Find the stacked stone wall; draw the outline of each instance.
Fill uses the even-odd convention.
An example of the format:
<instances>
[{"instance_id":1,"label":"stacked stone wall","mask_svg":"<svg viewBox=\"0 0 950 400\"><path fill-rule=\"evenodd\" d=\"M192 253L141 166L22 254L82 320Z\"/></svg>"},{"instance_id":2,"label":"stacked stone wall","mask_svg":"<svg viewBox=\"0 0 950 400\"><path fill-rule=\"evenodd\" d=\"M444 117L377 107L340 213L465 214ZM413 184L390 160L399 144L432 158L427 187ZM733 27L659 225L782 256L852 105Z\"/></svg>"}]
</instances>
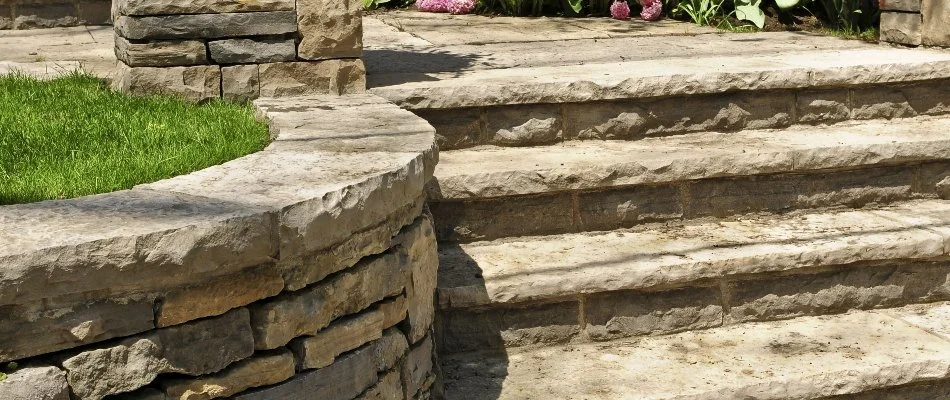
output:
<instances>
[{"instance_id":1,"label":"stacked stone wall","mask_svg":"<svg viewBox=\"0 0 950 400\"><path fill-rule=\"evenodd\" d=\"M75 26L80 25L100 25L111 24L110 10L111 6L111 0L0 0L0 30L13 29L32 29Z\"/></svg>"},{"instance_id":2,"label":"stacked stone wall","mask_svg":"<svg viewBox=\"0 0 950 400\"><path fill-rule=\"evenodd\" d=\"M950 47L950 4L945 0L880 0L881 18L881 24L880 28L882 41L906 45L916 46L920 45Z\"/></svg>"}]
</instances>

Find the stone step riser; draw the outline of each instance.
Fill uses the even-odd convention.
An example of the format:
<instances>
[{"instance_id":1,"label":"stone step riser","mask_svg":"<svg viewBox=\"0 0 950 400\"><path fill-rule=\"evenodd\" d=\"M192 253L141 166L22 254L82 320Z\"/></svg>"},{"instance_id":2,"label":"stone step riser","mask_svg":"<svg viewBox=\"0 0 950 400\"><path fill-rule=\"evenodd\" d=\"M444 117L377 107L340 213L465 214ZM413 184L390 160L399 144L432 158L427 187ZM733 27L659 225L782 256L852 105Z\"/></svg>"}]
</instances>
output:
<instances>
[{"instance_id":1,"label":"stone step riser","mask_svg":"<svg viewBox=\"0 0 950 400\"><path fill-rule=\"evenodd\" d=\"M848 311L898 307L902 305L950 300L950 260L942 258L922 260L891 260L781 272L732 276L692 282L682 286L644 290L627 290L585 294L537 303L506 304L441 310L437 321L440 355L535 345L550 345L569 342L594 342L646 335L661 335L744 323L780 320L797 317L839 314Z\"/></svg>"},{"instance_id":2,"label":"stone step riser","mask_svg":"<svg viewBox=\"0 0 950 400\"><path fill-rule=\"evenodd\" d=\"M621 229L647 223L708 217L723 217L752 212L781 212L799 209L839 206L859 207L871 203L881 204L919 198L945 197L947 189L940 182L950 174L950 161L937 161L928 163L887 165L845 170L820 170L812 173L760 175L694 180L660 184L617 187L607 189L552 193L543 195L488 198L465 201L430 201L440 241L464 242L521 236L528 236Z\"/></svg>"},{"instance_id":3,"label":"stone step riser","mask_svg":"<svg viewBox=\"0 0 950 400\"><path fill-rule=\"evenodd\" d=\"M571 140L601 140L605 139L636 140L641 138L709 131L714 132L728 132L746 129L784 128L796 124L823 124L854 120L889 119L950 113L950 80L932 80L911 83L887 84L849 88L826 88L752 91L673 97L575 103L489 106L483 107L412 110L436 128L439 147L444 151L483 145L510 146L532 146L545 145Z\"/></svg>"}]
</instances>

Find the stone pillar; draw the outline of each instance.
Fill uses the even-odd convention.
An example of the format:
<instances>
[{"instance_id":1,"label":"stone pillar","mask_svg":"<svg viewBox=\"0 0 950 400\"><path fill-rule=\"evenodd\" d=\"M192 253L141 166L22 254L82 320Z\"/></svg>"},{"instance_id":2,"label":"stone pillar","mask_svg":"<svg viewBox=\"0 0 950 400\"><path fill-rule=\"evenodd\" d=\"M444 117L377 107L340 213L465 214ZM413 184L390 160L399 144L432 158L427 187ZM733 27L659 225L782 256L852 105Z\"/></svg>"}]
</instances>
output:
<instances>
[{"instance_id":1,"label":"stone pillar","mask_svg":"<svg viewBox=\"0 0 950 400\"><path fill-rule=\"evenodd\" d=\"M950 4L945 0L880 0L881 18L881 41L914 46L920 45L950 47Z\"/></svg>"},{"instance_id":2,"label":"stone pillar","mask_svg":"<svg viewBox=\"0 0 950 400\"><path fill-rule=\"evenodd\" d=\"M263 0L251 1L229 0L117 0L113 9L116 40L115 52L120 68L113 85L118 89L135 94L159 93L174 94L197 102L221 97L234 101L245 101L260 97L358 93L365 90L365 69L360 58L362 50L362 27L358 0Z\"/></svg>"}]
</instances>

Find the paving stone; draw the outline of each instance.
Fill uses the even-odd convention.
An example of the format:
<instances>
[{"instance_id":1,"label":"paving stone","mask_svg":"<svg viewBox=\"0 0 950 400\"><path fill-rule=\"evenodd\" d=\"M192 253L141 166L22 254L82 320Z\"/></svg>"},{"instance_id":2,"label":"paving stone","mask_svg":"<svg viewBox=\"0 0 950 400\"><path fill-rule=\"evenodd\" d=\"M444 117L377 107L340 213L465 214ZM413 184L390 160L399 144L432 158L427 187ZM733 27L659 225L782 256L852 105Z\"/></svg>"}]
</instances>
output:
<instances>
[{"instance_id":1,"label":"paving stone","mask_svg":"<svg viewBox=\"0 0 950 400\"><path fill-rule=\"evenodd\" d=\"M175 378L163 380L159 383L168 400L204 400L232 396L248 389L276 384L291 378L295 375L294 358L290 351L282 350L277 352L258 355L235 363L224 370L215 374L203 376L192 379Z\"/></svg>"},{"instance_id":2,"label":"paving stone","mask_svg":"<svg viewBox=\"0 0 950 400\"><path fill-rule=\"evenodd\" d=\"M185 66L207 64L207 50L203 41L195 40L171 40L151 41L144 43L131 43L127 40L117 36L115 40L116 47L115 51L116 57L127 65L134 67Z\"/></svg>"},{"instance_id":3,"label":"paving stone","mask_svg":"<svg viewBox=\"0 0 950 400\"><path fill-rule=\"evenodd\" d=\"M211 59L220 64L244 64L292 61L296 58L296 45L294 39L258 39L229 39L212 41L208 42Z\"/></svg>"},{"instance_id":4,"label":"paving stone","mask_svg":"<svg viewBox=\"0 0 950 400\"><path fill-rule=\"evenodd\" d=\"M950 27L947 23L950 18L950 6L945 1L935 0L922 0L921 11L923 17L922 28L922 44L930 46L941 46L946 47L950 46Z\"/></svg>"},{"instance_id":5,"label":"paving stone","mask_svg":"<svg viewBox=\"0 0 950 400\"><path fill-rule=\"evenodd\" d=\"M454 309L440 315L439 352L445 354L472 351L496 350L505 348L541 344L548 345L567 342L581 333L580 304L574 300L537 305L526 305L518 307L498 307L482 310Z\"/></svg>"},{"instance_id":6,"label":"paving stone","mask_svg":"<svg viewBox=\"0 0 950 400\"><path fill-rule=\"evenodd\" d=\"M66 379L66 373L58 368L51 366L25 366L13 372L7 374L6 379L0 382L0 398L7 400L70 400L69 389Z\"/></svg>"},{"instance_id":7,"label":"paving stone","mask_svg":"<svg viewBox=\"0 0 950 400\"><path fill-rule=\"evenodd\" d=\"M123 0L119 2L119 12L124 15L136 16L145 15L203 14L230 13L265 11L292 11L296 8L292 0L262 0L249 2L230 0Z\"/></svg>"},{"instance_id":8,"label":"paving stone","mask_svg":"<svg viewBox=\"0 0 950 400\"><path fill-rule=\"evenodd\" d=\"M298 52L300 58L308 60L315 60L333 58L359 58L362 53L362 29L361 2L357 0L299 0L296 5L298 14L298 22L300 37Z\"/></svg>"},{"instance_id":9,"label":"paving stone","mask_svg":"<svg viewBox=\"0 0 950 400\"><path fill-rule=\"evenodd\" d=\"M880 40L887 42L896 43L914 46L922 44L922 21L921 14L897 12L881 12L880 33Z\"/></svg>"},{"instance_id":10,"label":"paving stone","mask_svg":"<svg viewBox=\"0 0 950 400\"><path fill-rule=\"evenodd\" d=\"M340 354L353 350L382 337L384 315L381 310L374 308L356 315L338 319L311 337L297 338L288 345L293 350L299 369L314 369L323 368L331 365Z\"/></svg>"},{"instance_id":11,"label":"paving stone","mask_svg":"<svg viewBox=\"0 0 950 400\"><path fill-rule=\"evenodd\" d=\"M222 80L222 98L234 102L247 102L258 98L260 94L259 65L241 65L239 66L226 66L221 68Z\"/></svg>"},{"instance_id":12,"label":"paving stone","mask_svg":"<svg viewBox=\"0 0 950 400\"><path fill-rule=\"evenodd\" d=\"M336 59L323 61L305 62L293 62L262 64L260 68L261 97L276 97L297 96L315 94L343 94L362 93L365 89L365 69L361 60L357 59Z\"/></svg>"},{"instance_id":13,"label":"paving stone","mask_svg":"<svg viewBox=\"0 0 950 400\"><path fill-rule=\"evenodd\" d=\"M282 276L274 264L268 264L242 273L204 282L199 284L175 290L165 294L156 309L156 324L158 328L174 325L209 316L219 315L234 308L247 305L255 301L276 295L284 289Z\"/></svg>"},{"instance_id":14,"label":"paving stone","mask_svg":"<svg viewBox=\"0 0 950 400\"><path fill-rule=\"evenodd\" d=\"M275 11L271 12L254 12L155 16L141 17L119 16L115 22L116 34L130 40L149 39L211 39L241 36L278 35L297 32L296 15L295 11Z\"/></svg>"},{"instance_id":15,"label":"paving stone","mask_svg":"<svg viewBox=\"0 0 950 400\"><path fill-rule=\"evenodd\" d=\"M115 89L137 95L162 94L178 96L190 101L201 102L209 101L220 97L221 83L221 68L215 65L184 67L128 67L120 64L115 80L111 83Z\"/></svg>"},{"instance_id":16,"label":"paving stone","mask_svg":"<svg viewBox=\"0 0 950 400\"><path fill-rule=\"evenodd\" d=\"M353 399L377 382L377 375L373 355L372 346L365 346L340 357L331 366L299 374L288 381L277 385L244 393L234 397L235 400L266 400L279 399L294 400L317 399Z\"/></svg>"},{"instance_id":17,"label":"paving stone","mask_svg":"<svg viewBox=\"0 0 950 400\"><path fill-rule=\"evenodd\" d=\"M707 287L703 288L686 288L663 292L645 292L623 291L598 294L587 297L584 303L584 315L587 323L586 332L592 340L608 340L623 337L656 334L665 334L684 331L705 329L721 326L723 319L723 309L718 288Z\"/></svg>"}]
</instances>

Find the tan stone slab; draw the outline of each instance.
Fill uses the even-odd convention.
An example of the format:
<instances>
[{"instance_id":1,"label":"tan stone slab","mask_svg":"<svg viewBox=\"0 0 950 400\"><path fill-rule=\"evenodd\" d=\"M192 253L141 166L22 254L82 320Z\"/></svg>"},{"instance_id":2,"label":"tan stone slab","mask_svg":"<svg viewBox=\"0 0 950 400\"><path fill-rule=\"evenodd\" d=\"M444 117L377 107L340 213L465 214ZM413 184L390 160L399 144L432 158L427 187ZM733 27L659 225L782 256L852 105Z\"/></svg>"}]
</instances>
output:
<instances>
[{"instance_id":1,"label":"tan stone slab","mask_svg":"<svg viewBox=\"0 0 950 400\"><path fill-rule=\"evenodd\" d=\"M493 303L515 303L626 289L679 286L708 279L733 275L794 270L804 268L850 264L862 261L936 258L946 255L944 235L905 222L883 216L875 210L797 212L775 216L741 216L714 222L689 222L619 231L522 238L465 244L440 250L439 301L442 308L462 307ZM919 208L950 209L950 203L937 200L906 202L907 209Z\"/></svg>"},{"instance_id":2,"label":"tan stone slab","mask_svg":"<svg viewBox=\"0 0 950 400\"><path fill-rule=\"evenodd\" d=\"M752 324L634 340L511 351L503 357L490 357L480 353L457 356L443 362L446 379L446 398L487 399L577 399L600 400L626 398L645 400L755 399L772 400L822 398L944 378L950 376L950 343L899 320L871 312L861 312L830 317L811 317L778 322Z\"/></svg>"},{"instance_id":3,"label":"tan stone slab","mask_svg":"<svg viewBox=\"0 0 950 400\"><path fill-rule=\"evenodd\" d=\"M271 263L262 267L253 269L222 278L209 280L171 291L162 296L161 300L155 311L157 328L174 325L209 316L219 315L231 309L249 304L255 301L276 295L284 289L284 281L279 270Z\"/></svg>"},{"instance_id":4,"label":"tan stone slab","mask_svg":"<svg viewBox=\"0 0 950 400\"><path fill-rule=\"evenodd\" d=\"M608 34L565 23L565 18L551 18L487 17L475 15L454 15L427 13L415 11L402 11L377 14L377 18L388 24L412 33L414 35L437 45L470 44L479 44L518 41L545 40L563 40L601 38L609 38Z\"/></svg>"},{"instance_id":5,"label":"tan stone slab","mask_svg":"<svg viewBox=\"0 0 950 400\"><path fill-rule=\"evenodd\" d=\"M117 9L120 14L133 16L144 15L198 14L215 13L225 13L267 11L294 11L294 2L290 0L258 0L250 1L228 0L120 0Z\"/></svg>"},{"instance_id":6,"label":"tan stone slab","mask_svg":"<svg viewBox=\"0 0 950 400\"><path fill-rule=\"evenodd\" d=\"M289 345L297 359L297 365L302 369L317 369L331 365L339 355L382 337L384 314L380 309L374 308L354 316L341 319L334 322L311 337L305 337L296 340Z\"/></svg>"},{"instance_id":7,"label":"tan stone slab","mask_svg":"<svg viewBox=\"0 0 950 400\"><path fill-rule=\"evenodd\" d=\"M917 13L893 12L882 12L880 18L880 40L887 42L896 43L913 46L919 46L922 42L922 22L921 15Z\"/></svg>"},{"instance_id":8,"label":"tan stone slab","mask_svg":"<svg viewBox=\"0 0 950 400\"><path fill-rule=\"evenodd\" d=\"M70 398L68 386L66 380L66 373L58 368L51 366L26 366L12 372L8 372L5 380L0 381L0 398L7 400L66 400Z\"/></svg>"},{"instance_id":9,"label":"tan stone slab","mask_svg":"<svg viewBox=\"0 0 950 400\"><path fill-rule=\"evenodd\" d=\"M941 0L922 0L921 13L923 17L922 32L922 44L930 46L935 46L950 47L950 15L950 5L947 1Z\"/></svg>"},{"instance_id":10,"label":"tan stone slab","mask_svg":"<svg viewBox=\"0 0 950 400\"><path fill-rule=\"evenodd\" d=\"M255 356L235 363L219 373L198 377L193 379L175 378L164 380L159 383L167 400L203 400L230 396L244 391L248 389L280 383L294 376L295 372L293 355L287 349L276 353Z\"/></svg>"},{"instance_id":11,"label":"tan stone slab","mask_svg":"<svg viewBox=\"0 0 950 400\"><path fill-rule=\"evenodd\" d=\"M605 34L610 38L637 37L649 37L659 40L665 40L671 36L692 36L703 34L717 33L721 31L714 28L671 19L662 19L658 21L645 21L638 18L622 21L607 17L589 17L585 18L577 18L557 19L558 22L569 24ZM540 32L537 34L546 36L546 32Z\"/></svg>"}]
</instances>

